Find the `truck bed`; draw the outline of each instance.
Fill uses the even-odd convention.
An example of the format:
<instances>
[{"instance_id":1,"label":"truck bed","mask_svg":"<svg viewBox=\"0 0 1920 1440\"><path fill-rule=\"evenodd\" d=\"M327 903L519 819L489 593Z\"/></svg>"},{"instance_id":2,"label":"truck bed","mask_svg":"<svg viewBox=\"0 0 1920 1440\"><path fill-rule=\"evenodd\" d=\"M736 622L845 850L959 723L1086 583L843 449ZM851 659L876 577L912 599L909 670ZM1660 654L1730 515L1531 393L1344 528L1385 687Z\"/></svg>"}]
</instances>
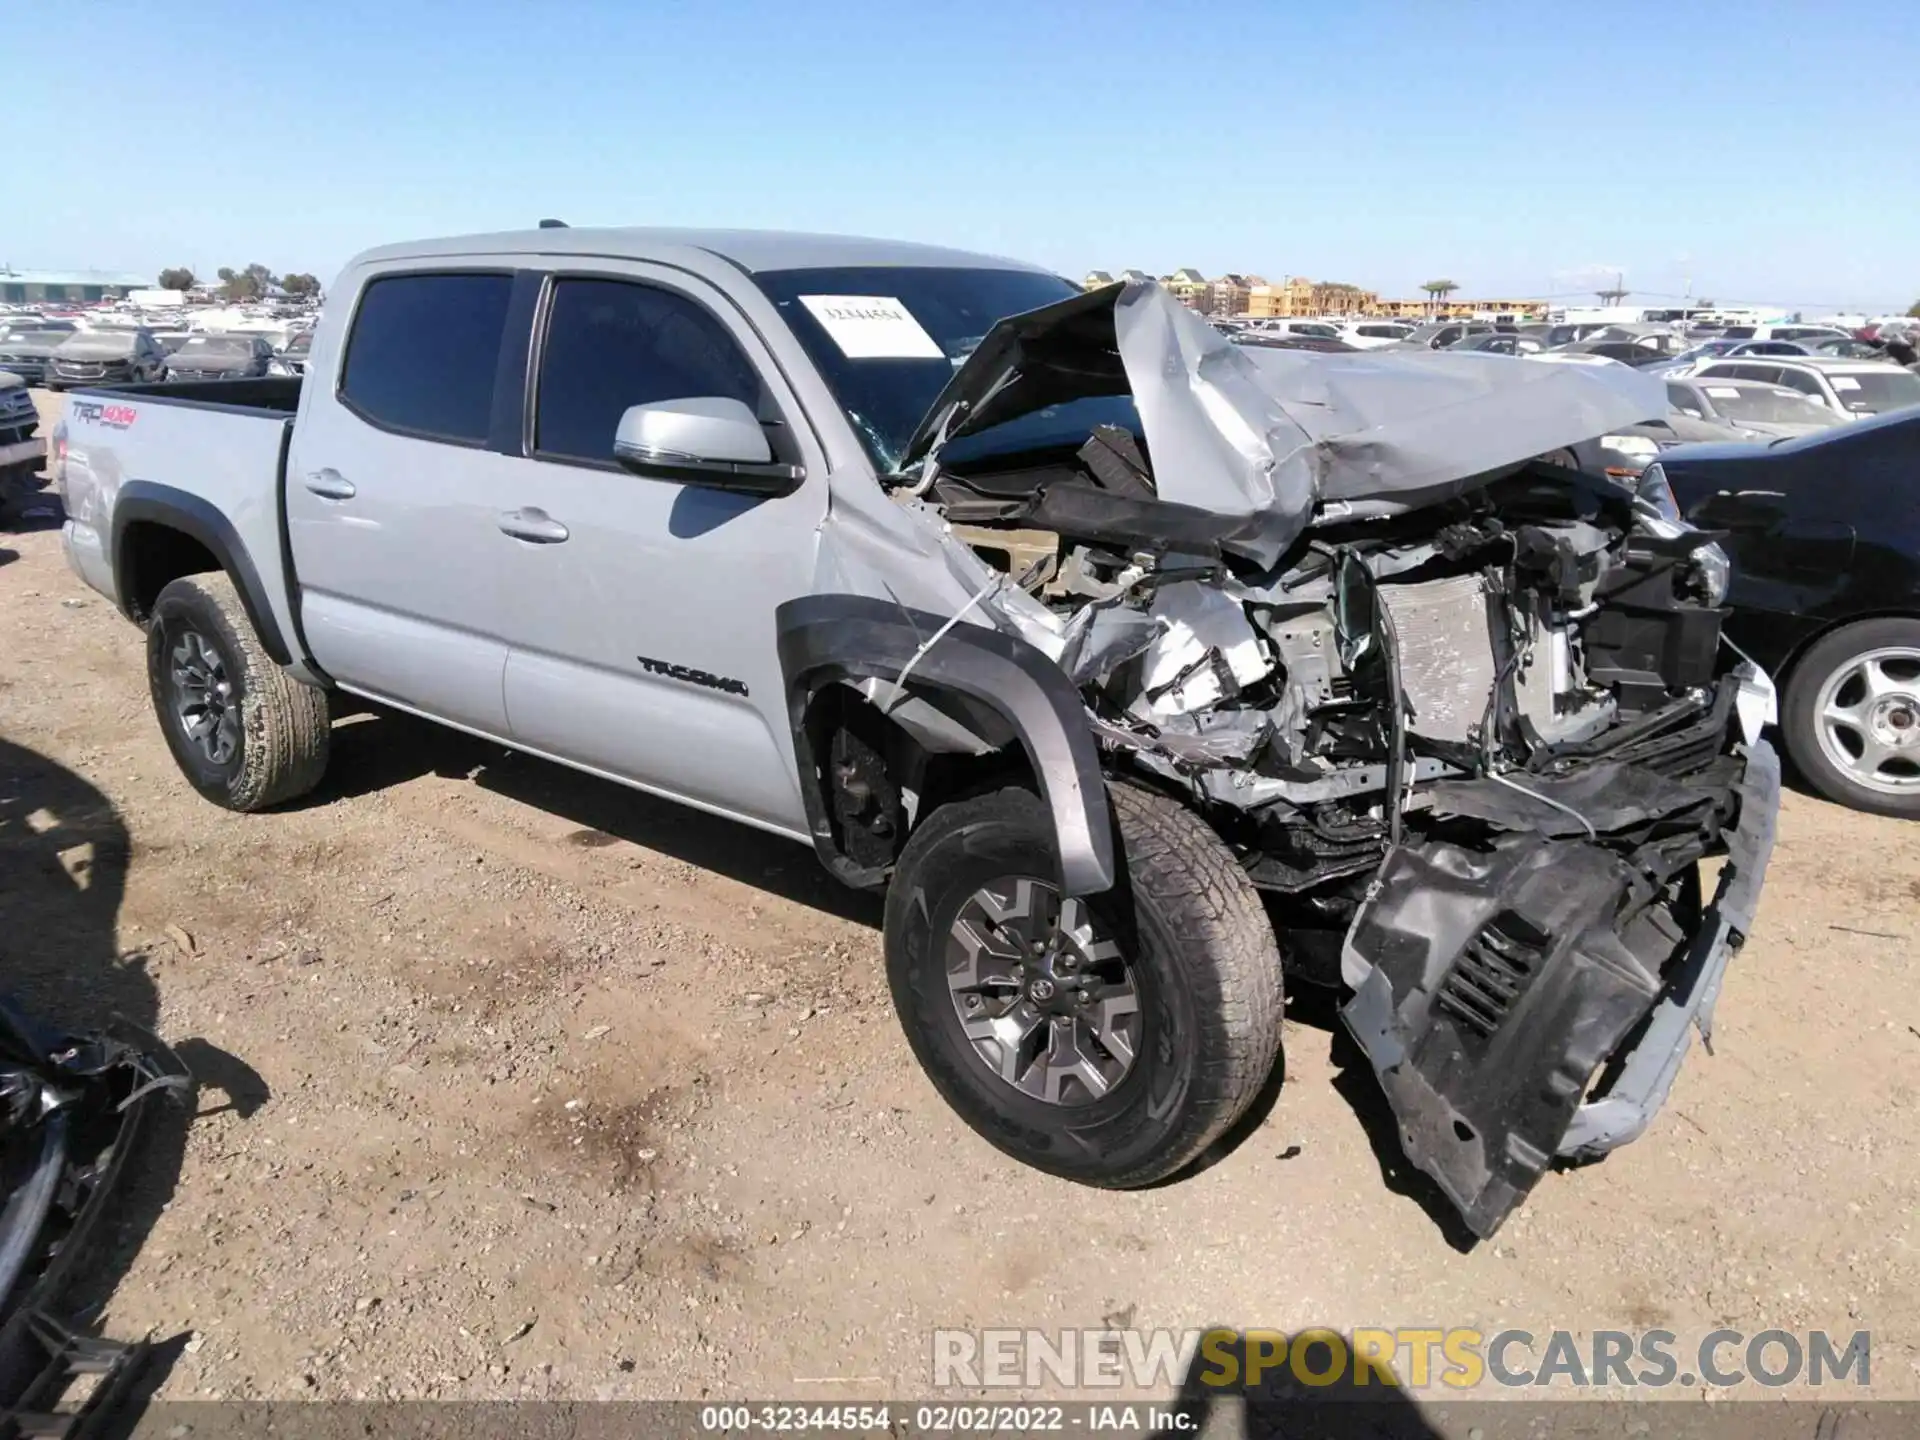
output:
<instances>
[{"instance_id":1,"label":"truck bed","mask_svg":"<svg viewBox=\"0 0 1920 1440\"><path fill-rule=\"evenodd\" d=\"M296 412L304 378L297 376L271 376L230 380L166 381L95 387L76 386L71 393L139 397L143 402L156 401L206 408L239 409L291 415Z\"/></svg>"},{"instance_id":2,"label":"truck bed","mask_svg":"<svg viewBox=\"0 0 1920 1440\"><path fill-rule=\"evenodd\" d=\"M69 560L84 579L136 619L153 597L117 563L120 542L133 526L158 523L185 531L230 571L266 627L283 636L293 633L282 527L282 486L287 445L302 385L300 377L266 377L255 379L78 387L69 393L66 415L55 431L57 445L64 440L64 459L58 466L67 516L64 539Z\"/></svg>"}]
</instances>

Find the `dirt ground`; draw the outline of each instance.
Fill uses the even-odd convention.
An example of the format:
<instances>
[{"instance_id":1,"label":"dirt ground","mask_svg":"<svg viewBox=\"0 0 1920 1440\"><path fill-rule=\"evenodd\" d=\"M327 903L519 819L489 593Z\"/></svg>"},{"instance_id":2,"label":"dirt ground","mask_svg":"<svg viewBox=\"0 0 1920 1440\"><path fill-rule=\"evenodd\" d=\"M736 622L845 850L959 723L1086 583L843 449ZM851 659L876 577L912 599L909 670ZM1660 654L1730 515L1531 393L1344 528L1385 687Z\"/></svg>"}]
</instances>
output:
<instances>
[{"instance_id":1,"label":"dirt ground","mask_svg":"<svg viewBox=\"0 0 1920 1440\"><path fill-rule=\"evenodd\" d=\"M1911 1140L1920 1101L1920 828L1789 794L1755 937L1734 962L1719 1009L1714 1056L1695 1050L1650 1134L1601 1164L1550 1175L1495 1241L1467 1249L1398 1156L1371 1078L1316 1004L1289 1019L1285 1082L1243 1143L1194 1178L1137 1194L1088 1191L1018 1167L964 1129L921 1077L894 1022L882 978L877 904L834 887L805 849L400 717L343 713L325 788L284 813L239 817L200 801L177 774L148 708L142 636L64 566L56 531L0 532L0 966L33 1005L83 1024L116 1008L173 1038L203 1078L198 1110L156 1133L97 1287L106 1334L187 1336L160 1390L164 1397L891 1397L927 1395L934 1327L1473 1325L1484 1329L1871 1330L1873 1394L1920 1397L1920 1157Z\"/></svg>"}]
</instances>

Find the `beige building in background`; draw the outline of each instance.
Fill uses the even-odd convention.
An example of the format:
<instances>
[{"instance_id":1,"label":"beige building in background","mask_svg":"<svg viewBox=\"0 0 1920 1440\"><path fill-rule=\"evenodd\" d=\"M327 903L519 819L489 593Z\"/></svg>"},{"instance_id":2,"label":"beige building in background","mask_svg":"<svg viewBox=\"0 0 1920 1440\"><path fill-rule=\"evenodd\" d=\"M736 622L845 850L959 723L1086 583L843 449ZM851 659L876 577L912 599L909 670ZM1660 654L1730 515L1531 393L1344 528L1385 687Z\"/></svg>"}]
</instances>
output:
<instances>
[{"instance_id":1,"label":"beige building in background","mask_svg":"<svg viewBox=\"0 0 1920 1440\"><path fill-rule=\"evenodd\" d=\"M1250 273L1229 272L1211 280L1190 266L1157 279L1183 304L1204 315L1256 319L1320 316L1384 317L1409 320L1495 318L1521 320L1544 319L1550 302L1537 298L1453 298L1437 302L1428 298L1382 299L1377 292L1342 282L1316 282L1301 276L1289 276L1275 282ZM1118 282L1145 283L1157 278L1137 268L1116 272L1090 269L1081 283L1084 290L1092 290Z\"/></svg>"},{"instance_id":2,"label":"beige building in background","mask_svg":"<svg viewBox=\"0 0 1920 1440\"><path fill-rule=\"evenodd\" d=\"M1237 317L1247 314L1253 286L1266 284L1262 277L1235 273L1227 273L1213 280L1210 285L1210 314L1223 317Z\"/></svg>"},{"instance_id":3,"label":"beige building in background","mask_svg":"<svg viewBox=\"0 0 1920 1440\"><path fill-rule=\"evenodd\" d=\"M1463 299L1450 297L1443 301L1420 298L1378 300L1376 313L1393 318L1416 320L1436 319L1463 320L1479 317L1512 318L1516 320L1544 319L1549 308L1548 300L1536 298Z\"/></svg>"},{"instance_id":4,"label":"beige building in background","mask_svg":"<svg viewBox=\"0 0 1920 1440\"><path fill-rule=\"evenodd\" d=\"M1211 302L1211 284L1197 269L1183 268L1175 271L1163 281L1169 292L1184 305L1203 313L1208 313Z\"/></svg>"},{"instance_id":5,"label":"beige building in background","mask_svg":"<svg viewBox=\"0 0 1920 1440\"><path fill-rule=\"evenodd\" d=\"M1312 282L1304 277L1288 277L1278 282L1264 283L1250 286L1246 315L1250 318L1288 318L1311 313Z\"/></svg>"},{"instance_id":6,"label":"beige building in background","mask_svg":"<svg viewBox=\"0 0 1920 1440\"><path fill-rule=\"evenodd\" d=\"M1378 294L1350 284L1331 282L1321 282L1312 284L1309 295L1309 313L1319 315L1371 315L1379 302Z\"/></svg>"}]
</instances>

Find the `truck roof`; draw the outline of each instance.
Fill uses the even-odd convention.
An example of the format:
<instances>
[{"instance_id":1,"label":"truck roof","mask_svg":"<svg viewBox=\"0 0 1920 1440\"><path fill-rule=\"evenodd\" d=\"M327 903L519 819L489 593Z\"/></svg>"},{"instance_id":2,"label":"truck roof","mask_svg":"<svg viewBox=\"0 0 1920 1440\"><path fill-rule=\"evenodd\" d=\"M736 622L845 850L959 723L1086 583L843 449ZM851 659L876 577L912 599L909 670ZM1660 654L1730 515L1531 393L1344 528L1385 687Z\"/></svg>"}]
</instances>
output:
<instances>
[{"instance_id":1,"label":"truck roof","mask_svg":"<svg viewBox=\"0 0 1920 1440\"><path fill-rule=\"evenodd\" d=\"M558 227L415 241L378 247L362 253L352 263L518 253L593 256L628 259L672 259L675 252L699 251L718 256L749 272L838 267L962 267L1047 272L1044 267L995 256L916 243L858 237L774 231L621 227L603 228Z\"/></svg>"}]
</instances>

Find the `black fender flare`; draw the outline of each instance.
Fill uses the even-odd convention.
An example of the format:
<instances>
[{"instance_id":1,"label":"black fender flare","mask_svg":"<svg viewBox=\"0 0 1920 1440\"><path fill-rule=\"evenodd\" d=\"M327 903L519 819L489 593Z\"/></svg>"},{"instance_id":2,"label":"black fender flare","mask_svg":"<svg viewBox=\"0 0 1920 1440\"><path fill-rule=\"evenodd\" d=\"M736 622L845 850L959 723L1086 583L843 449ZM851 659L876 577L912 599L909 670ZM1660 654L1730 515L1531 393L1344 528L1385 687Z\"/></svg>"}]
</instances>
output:
<instances>
[{"instance_id":1,"label":"black fender flare","mask_svg":"<svg viewBox=\"0 0 1920 1440\"><path fill-rule=\"evenodd\" d=\"M912 686L951 690L992 709L1004 718L1025 751L1054 823L1064 892L1083 896L1111 889L1116 877L1111 812L1098 752L1080 697L1066 675L1038 649L1005 632L964 622L951 628L913 664ZM838 680L895 679L948 618L870 597L827 593L784 602L776 610L777 645L787 696L801 786L816 847L831 870L839 859L814 774L816 764L804 729L808 703L820 687Z\"/></svg>"},{"instance_id":2,"label":"black fender flare","mask_svg":"<svg viewBox=\"0 0 1920 1440\"><path fill-rule=\"evenodd\" d=\"M130 615L130 559L126 545L126 530L135 523L150 522L174 529L196 540L211 553L234 582L248 620L269 657L278 665L290 664L291 653L267 597L265 588L243 541L228 518L208 500L175 487L144 481L128 481L121 486L113 502L109 543L117 595Z\"/></svg>"}]
</instances>

